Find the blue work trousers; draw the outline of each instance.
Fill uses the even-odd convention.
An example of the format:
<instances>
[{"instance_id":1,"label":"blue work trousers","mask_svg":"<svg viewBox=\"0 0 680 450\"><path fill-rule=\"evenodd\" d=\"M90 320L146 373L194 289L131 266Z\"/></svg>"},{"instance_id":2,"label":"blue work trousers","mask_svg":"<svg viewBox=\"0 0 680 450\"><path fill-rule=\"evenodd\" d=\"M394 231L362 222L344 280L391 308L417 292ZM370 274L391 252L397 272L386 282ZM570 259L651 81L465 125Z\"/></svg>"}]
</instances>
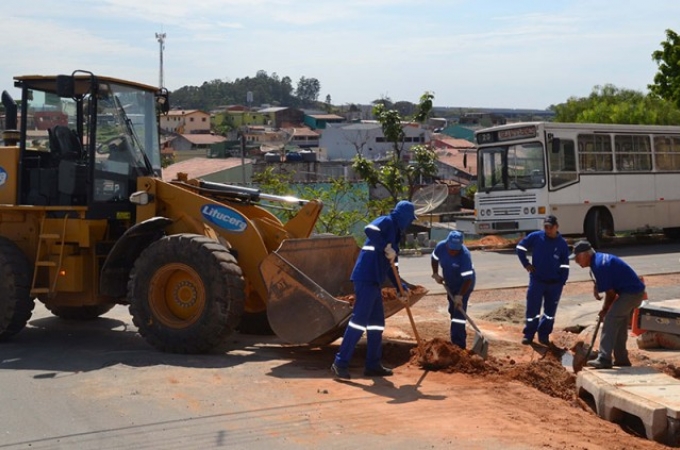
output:
<instances>
[{"instance_id":1,"label":"blue work trousers","mask_svg":"<svg viewBox=\"0 0 680 450\"><path fill-rule=\"evenodd\" d=\"M448 311L451 319L450 330L451 342L462 349L466 349L466 320L464 315L459 310L454 308L452 298L447 294L447 299L449 304ZM462 299L463 305L463 309L467 312L468 301L472 292L472 287Z\"/></svg>"},{"instance_id":2,"label":"blue work trousers","mask_svg":"<svg viewBox=\"0 0 680 450\"><path fill-rule=\"evenodd\" d=\"M532 339L537 332L540 340L548 339L553 330L556 312L562 291L563 287L562 282L553 282L547 283L539 280L531 279L528 287L526 299L525 325L523 332L525 338ZM543 309L543 313L541 315L541 309Z\"/></svg>"},{"instance_id":3,"label":"blue work trousers","mask_svg":"<svg viewBox=\"0 0 680 450\"><path fill-rule=\"evenodd\" d=\"M355 282L355 302L352 315L348 324L339 350L335 358L335 366L347 368L357 344L365 331L367 338L367 352L365 364L366 369L374 369L381 368L382 344L382 338L385 322L381 288L377 283Z\"/></svg>"}]
</instances>

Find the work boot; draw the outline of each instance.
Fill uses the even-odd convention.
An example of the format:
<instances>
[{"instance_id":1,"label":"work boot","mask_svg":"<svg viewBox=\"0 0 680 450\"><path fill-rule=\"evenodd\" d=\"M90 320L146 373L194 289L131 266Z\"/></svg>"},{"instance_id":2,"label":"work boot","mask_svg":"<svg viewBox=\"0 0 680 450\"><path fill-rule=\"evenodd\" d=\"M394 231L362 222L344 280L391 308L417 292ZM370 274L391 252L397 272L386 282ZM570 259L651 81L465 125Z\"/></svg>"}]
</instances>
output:
<instances>
[{"instance_id":1,"label":"work boot","mask_svg":"<svg viewBox=\"0 0 680 450\"><path fill-rule=\"evenodd\" d=\"M628 367L632 366L632 365L631 361L627 358L624 360L615 360L613 364L614 366L621 367Z\"/></svg>"},{"instance_id":2,"label":"work boot","mask_svg":"<svg viewBox=\"0 0 680 450\"><path fill-rule=\"evenodd\" d=\"M364 375L368 377L384 377L393 375L393 370L382 366L380 366L376 368L366 368L364 372Z\"/></svg>"},{"instance_id":3,"label":"work boot","mask_svg":"<svg viewBox=\"0 0 680 450\"><path fill-rule=\"evenodd\" d=\"M544 345L545 346L550 346L551 342L550 343L549 337L541 337L539 336L538 340L540 344Z\"/></svg>"},{"instance_id":4,"label":"work boot","mask_svg":"<svg viewBox=\"0 0 680 450\"><path fill-rule=\"evenodd\" d=\"M531 345L533 339L528 337L523 337L521 341L521 344L524 345Z\"/></svg>"},{"instance_id":5,"label":"work boot","mask_svg":"<svg viewBox=\"0 0 680 450\"><path fill-rule=\"evenodd\" d=\"M599 357L595 360L587 362L587 366L597 369L608 369L612 368L612 364L611 360L605 358Z\"/></svg>"},{"instance_id":6,"label":"work boot","mask_svg":"<svg viewBox=\"0 0 680 450\"><path fill-rule=\"evenodd\" d=\"M348 368L340 367L333 363L330 369L334 376L334 378L341 379L347 379L347 380L351 379L351 377Z\"/></svg>"}]
</instances>

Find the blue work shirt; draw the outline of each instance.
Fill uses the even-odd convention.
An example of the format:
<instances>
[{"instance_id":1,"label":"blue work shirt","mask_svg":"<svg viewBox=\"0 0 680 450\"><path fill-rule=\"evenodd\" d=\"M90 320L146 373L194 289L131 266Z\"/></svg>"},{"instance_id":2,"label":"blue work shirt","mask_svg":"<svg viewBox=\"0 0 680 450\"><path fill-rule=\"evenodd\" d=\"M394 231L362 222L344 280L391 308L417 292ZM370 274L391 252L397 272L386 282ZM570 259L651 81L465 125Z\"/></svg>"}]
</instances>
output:
<instances>
[{"instance_id":1,"label":"blue work shirt","mask_svg":"<svg viewBox=\"0 0 680 450\"><path fill-rule=\"evenodd\" d=\"M612 289L618 294L627 293L639 293L645 291L645 286L633 269L619 257L611 254L596 252L591 259L590 268L596 281L596 285L598 292L605 292Z\"/></svg>"},{"instance_id":2,"label":"blue work shirt","mask_svg":"<svg viewBox=\"0 0 680 450\"><path fill-rule=\"evenodd\" d=\"M537 281L548 283L560 283L564 285L568 279L569 271L569 249L566 242L559 233L555 238L548 237L545 231L535 231L524 237L516 246L516 253L523 267L526 267L529 263L526 253L530 249L532 253L532 264L535 270L530 276Z\"/></svg>"},{"instance_id":3,"label":"blue work shirt","mask_svg":"<svg viewBox=\"0 0 680 450\"><path fill-rule=\"evenodd\" d=\"M472 261L471 255L468 249L463 245L460 250L456 255L452 255L449 251L445 240L438 243L432 253L431 258L437 261L442 270L443 277L446 284L454 295L458 294L463 284L467 279L471 279L474 283L476 277Z\"/></svg>"},{"instance_id":4,"label":"blue work shirt","mask_svg":"<svg viewBox=\"0 0 680 450\"><path fill-rule=\"evenodd\" d=\"M415 218L412 203L403 201L398 203L388 215L379 217L363 228L367 238L358 257L350 278L354 282L365 282L383 284L387 275L395 287L398 287L394 274L384 252L386 245L390 244L397 254L399 253L399 245L403 231L410 225Z\"/></svg>"}]
</instances>

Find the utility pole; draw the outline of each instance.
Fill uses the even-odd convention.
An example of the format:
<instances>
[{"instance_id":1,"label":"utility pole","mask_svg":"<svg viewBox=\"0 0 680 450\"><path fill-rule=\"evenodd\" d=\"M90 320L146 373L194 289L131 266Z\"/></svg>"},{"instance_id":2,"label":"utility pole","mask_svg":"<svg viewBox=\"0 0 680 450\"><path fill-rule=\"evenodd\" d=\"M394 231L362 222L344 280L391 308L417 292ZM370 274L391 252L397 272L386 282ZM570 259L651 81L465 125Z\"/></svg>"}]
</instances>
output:
<instances>
[{"instance_id":1,"label":"utility pole","mask_svg":"<svg viewBox=\"0 0 680 450\"><path fill-rule=\"evenodd\" d=\"M164 88L164 79L163 58L164 44L166 36L166 33L160 32L162 33L155 33L156 38L159 43L160 49L160 59L159 82L159 88Z\"/></svg>"}]
</instances>

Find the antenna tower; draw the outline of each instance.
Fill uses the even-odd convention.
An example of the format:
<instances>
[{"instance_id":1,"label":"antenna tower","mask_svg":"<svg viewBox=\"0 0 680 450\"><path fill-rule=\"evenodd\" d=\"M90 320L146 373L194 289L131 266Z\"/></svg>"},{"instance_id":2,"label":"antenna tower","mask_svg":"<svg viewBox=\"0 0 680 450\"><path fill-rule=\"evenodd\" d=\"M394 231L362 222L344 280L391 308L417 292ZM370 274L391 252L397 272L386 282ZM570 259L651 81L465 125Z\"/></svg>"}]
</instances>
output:
<instances>
[{"instance_id":1,"label":"antenna tower","mask_svg":"<svg viewBox=\"0 0 680 450\"><path fill-rule=\"evenodd\" d=\"M166 37L166 33L162 32L160 33L155 33L156 38L159 43L160 51L160 58L159 81L159 88L163 88L164 84L164 77L163 58L164 44Z\"/></svg>"}]
</instances>

